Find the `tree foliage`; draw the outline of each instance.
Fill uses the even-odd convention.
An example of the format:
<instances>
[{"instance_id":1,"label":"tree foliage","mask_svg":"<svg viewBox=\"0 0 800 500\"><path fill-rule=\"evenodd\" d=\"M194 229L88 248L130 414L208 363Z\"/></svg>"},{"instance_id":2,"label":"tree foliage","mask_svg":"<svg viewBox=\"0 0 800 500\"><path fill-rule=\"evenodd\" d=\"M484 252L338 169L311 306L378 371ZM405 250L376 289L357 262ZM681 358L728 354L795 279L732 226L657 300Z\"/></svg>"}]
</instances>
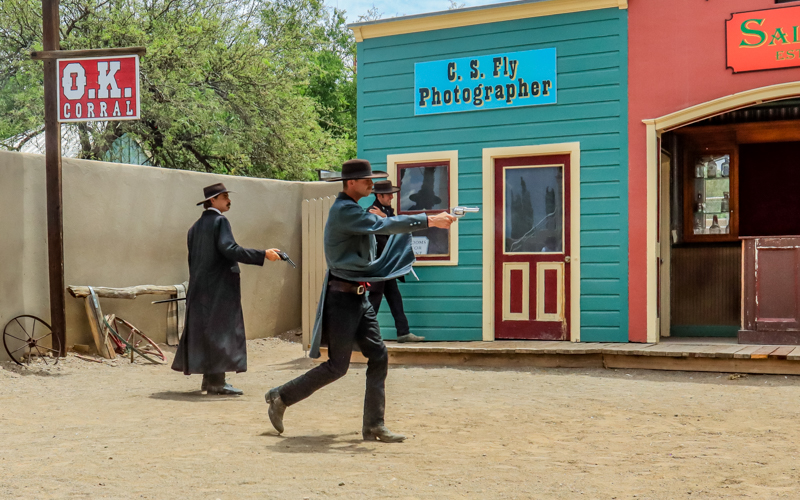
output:
<instances>
[{"instance_id":1,"label":"tree foliage","mask_svg":"<svg viewBox=\"0 0 800 500\"><path fill-rule=\"evenodd\" d=\"M326 8L321 0L61 0L61 49L143 46L148 48L140 63L142 120L138 121L101 122L64 125L78 128L82 158L101 159L114 140L127 133L139 142L148 153L152 163L159 166L230 174L290 179L311 179L315 168L331 168L355 153L355 89L354 66L355 44L340 11ZM29 51L41 49L41 2L37 0L2 0L0 7L0 138L12 137L1 145L14 150L30 135L42 129L43 117L42 63L28 59Z\"/></svg>"}]
</instances>

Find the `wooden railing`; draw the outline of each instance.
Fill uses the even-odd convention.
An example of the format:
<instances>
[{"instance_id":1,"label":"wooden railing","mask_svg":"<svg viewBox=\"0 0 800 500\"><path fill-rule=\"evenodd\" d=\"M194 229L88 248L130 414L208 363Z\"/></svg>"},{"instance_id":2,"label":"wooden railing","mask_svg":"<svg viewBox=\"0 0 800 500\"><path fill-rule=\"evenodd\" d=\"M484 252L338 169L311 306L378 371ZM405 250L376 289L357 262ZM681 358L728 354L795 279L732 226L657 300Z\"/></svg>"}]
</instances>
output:
<instances>
[{"instance_id":1,"label":"wooden railing","mask_svg":"<svg viewBox=\"0 0 800 500\"><path fill-rule=\"evenodd\" d=\"M315 317L325 273L327 269L323 245L324 230L330 208L335 200L334 196L321 198L309 199L302 201L302 312L302 337L304 350L310 350L311 334L314 325Z\"/></svg>"}]
</instances>

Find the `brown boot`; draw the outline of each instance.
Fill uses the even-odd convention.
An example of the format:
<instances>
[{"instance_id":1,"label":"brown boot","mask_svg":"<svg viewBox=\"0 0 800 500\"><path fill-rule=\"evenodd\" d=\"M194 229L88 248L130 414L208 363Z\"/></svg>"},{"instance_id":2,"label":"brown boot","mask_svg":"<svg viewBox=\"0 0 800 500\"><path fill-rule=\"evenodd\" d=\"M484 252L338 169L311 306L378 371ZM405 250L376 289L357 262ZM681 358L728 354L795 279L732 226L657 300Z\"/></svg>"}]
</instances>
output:
<instances>
[{"instance_id":1,"label":"brown boot","mask_svg":"<svg viewBox=\"0 0 800 500\"><path fill-rule=\"evenodd\" d=\"M396 339L398 343L415 342L421 342L425 340L425 336L419 336L412 333L410 333L400 336Z\"/></svg>"},{"instance_id":2,"label":"brown boot","mask_svg":"<svg viewBox=\"0 0 800 500\"><path fill-rule=\"evenodd\" d=\"M372 441L372 440L390 443L395 443L404 441L407 438L403 435L394 433L388 429L384 424L368 428L364 426L362 429L362 436L365 441Z\"/></svg>"},{"instance_id":3,"label":"brown boot","mask_svg":"<svg viewBox=\"0 0 800 500\"><path fill-rule=\"evenodd\" d=\"M287 407L283 402L280 396L278 388L273 388L265 394L265 400L269 406L268 413L271 422L274 428L281 434L284 432L283 417L285 410Z\"/></svg>"}]
</instances>

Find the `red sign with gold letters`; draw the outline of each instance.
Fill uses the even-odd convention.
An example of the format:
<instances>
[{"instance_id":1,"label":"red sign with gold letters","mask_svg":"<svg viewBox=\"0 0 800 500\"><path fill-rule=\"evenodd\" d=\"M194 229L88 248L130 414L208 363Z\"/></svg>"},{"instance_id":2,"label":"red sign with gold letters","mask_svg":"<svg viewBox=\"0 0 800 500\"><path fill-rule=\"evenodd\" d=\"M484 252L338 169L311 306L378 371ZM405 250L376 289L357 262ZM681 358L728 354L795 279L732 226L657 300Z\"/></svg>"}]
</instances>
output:
<instances>
[{"instance_id":1,"label":"red sign with gold letters","mask_svg":"<svg viewBox=\"0 0 800 500\"><path fill-rule=\"evenodd\" d=\"M734 13L726 23L727 53L727 66L736 73L761 70L787 68L800 66L800 6L738 13Z\"/></svg>"}]
</instances>

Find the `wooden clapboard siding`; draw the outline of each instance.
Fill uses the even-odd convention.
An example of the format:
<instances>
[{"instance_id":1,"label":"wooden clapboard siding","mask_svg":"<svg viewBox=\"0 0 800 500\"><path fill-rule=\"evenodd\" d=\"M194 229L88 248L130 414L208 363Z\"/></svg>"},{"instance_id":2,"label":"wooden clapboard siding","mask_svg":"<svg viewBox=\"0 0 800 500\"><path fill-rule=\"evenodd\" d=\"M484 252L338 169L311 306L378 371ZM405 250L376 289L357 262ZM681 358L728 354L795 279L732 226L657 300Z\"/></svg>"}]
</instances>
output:
<instances>
[{"instance_id":1,"label":"wooden clapboard siding","mask_svg":"<svg viewBox=\"0 0 800 500\"><path fill-rule=\"evenodd\" d=\"M581 142L581 341L627 342L627 246L627 11L615 8L368 39L358 44L358 155L369 160L375 169L386 170L386 155L457 150L459 163L459 204L482 207L482 150L486 148ZM414 63L489 54L546 48L557 47L557 105L414 116ZM464 216L457 224L459 233L459 265L455 267L418 267L419 283L409 276L405 284L400 284L412 332L436 340L480 340L482 336L482 222L481 214ZM385 338L393 338L396 334L388 306L383 303L379 318Z\"/></svg>"}]
</instances>

